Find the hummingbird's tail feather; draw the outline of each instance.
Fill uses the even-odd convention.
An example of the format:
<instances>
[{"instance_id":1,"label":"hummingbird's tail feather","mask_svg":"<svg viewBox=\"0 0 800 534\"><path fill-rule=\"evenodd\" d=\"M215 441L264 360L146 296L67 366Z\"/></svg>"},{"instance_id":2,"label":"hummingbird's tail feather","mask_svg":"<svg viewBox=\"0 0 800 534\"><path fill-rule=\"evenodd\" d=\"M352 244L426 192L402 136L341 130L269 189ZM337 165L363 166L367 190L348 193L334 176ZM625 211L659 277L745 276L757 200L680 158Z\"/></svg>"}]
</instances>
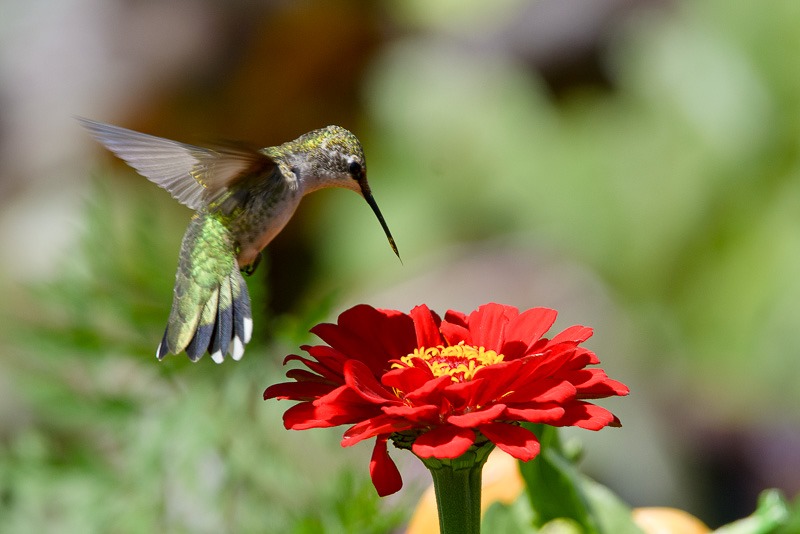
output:
<instances>
[{"instance_id":1,"label":"hummingbird's tail feather","mask_svg":"<svg viewBox=\"0 0 800 534\"><path fill-rule=\"evenodd\" d=\"M163 339L156 352L158 358L162 359L169 353L178 354L184 350L192 361L197 361L207 351L215 362L221 363L228 353L235 360L240 360L252 334L252 320L250 300L246 284L239 270L227 229L216 219L202 216L193 220L184 237L176 279L172 308Z\"/></svg>"}]
</instances>

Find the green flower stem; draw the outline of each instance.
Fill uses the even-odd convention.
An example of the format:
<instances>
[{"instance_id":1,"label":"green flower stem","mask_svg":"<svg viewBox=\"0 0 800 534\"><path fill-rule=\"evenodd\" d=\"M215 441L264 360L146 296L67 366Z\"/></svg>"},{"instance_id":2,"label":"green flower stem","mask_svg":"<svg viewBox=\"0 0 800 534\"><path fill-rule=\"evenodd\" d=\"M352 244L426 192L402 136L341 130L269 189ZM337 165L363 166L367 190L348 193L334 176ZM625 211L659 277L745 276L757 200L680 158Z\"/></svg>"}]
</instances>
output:
<instances>
[{"instance_id":1,"label":"green flower stem","mask_svg":"<svg viewBox=\"0 0 800 534\"><path fill-rule=\"evenodd\" d=\"M432 475L438 511L440 534L479 534L481 522L481 476L483 467L493 446L489 443L470 451L455 459L423 458L423 462L430 471Z\"/></svg>"}]
</instances>

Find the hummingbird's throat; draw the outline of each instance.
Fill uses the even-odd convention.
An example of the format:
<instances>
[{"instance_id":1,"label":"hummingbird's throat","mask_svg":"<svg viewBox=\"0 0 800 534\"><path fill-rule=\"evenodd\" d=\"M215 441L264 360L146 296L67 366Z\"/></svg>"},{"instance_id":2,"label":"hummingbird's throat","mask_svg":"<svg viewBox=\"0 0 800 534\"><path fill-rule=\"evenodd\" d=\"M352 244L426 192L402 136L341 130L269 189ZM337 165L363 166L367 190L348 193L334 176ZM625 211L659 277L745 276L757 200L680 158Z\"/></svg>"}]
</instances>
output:
<instances>
[{"instance_id":1,"label":"hummingbird's throat","mask_svg":"<svg viewBox=\"0 0 800 534\"><path fill-rule=\"evenodd\" d=\"M416 367L427 366L436 378L449 375L453 382L462 382L472 380L476 372L480 369L487 366L500 363L504 360L504 356L492 350L487 350L483 347L478 347L462 344L450 346L423 347L415 349L414 352L400 358L399 362L393 364L392 368Z\"/></svg>"}]
</instances>

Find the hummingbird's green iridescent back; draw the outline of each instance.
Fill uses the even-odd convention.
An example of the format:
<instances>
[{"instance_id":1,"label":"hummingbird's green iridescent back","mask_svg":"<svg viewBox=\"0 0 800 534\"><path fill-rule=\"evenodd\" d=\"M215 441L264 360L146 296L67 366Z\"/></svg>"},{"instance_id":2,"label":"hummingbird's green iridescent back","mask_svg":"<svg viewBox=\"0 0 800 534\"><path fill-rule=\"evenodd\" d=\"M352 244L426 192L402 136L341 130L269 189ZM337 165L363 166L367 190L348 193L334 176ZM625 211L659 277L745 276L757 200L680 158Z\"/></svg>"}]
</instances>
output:
<instances>
[{"instance_id":1,"label":"hummingbird's green iridescent back","mask_svg":"<svg viewBox=\"0 0 800 534\"><path fill-rule=\"evenodd\" d=\"M326 187L341 187L355 191L364 197L376 215L395 253L397 248L366 181L366 167L362 148L357 138L344 128L332 126L311 132L285 144L259 150L238 146L207 148L190 145L84 119L79 119L95 138L147 178L165 189L180 202L196 211L183 238L173 294L173 303L163 339L156 352L158 358L184 351L195 362L207 351L218 364L229 354L236 360L241 358L252 334L252 316L248 291L240 270L250 274L255 270L262 250L287 224L304 194Z\"/></svg>"}]
</instances>

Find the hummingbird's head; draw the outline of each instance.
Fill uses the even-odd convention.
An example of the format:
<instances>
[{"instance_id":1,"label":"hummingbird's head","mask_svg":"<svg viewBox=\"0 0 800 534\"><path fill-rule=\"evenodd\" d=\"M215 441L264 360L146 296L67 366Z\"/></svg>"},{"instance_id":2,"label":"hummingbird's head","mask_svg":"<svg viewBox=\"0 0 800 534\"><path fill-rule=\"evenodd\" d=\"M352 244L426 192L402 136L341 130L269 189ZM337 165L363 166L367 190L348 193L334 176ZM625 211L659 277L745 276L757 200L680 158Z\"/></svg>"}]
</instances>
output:
<instances>
[{"instance_id":1,"label":"hummingbird's head","mask_svg":"<svg viewBox=\"0 0 800 534\"><path fill-rule=\"evenodd\" d=\"M359 139L353 134L340 126L329 126L308 133L296 140L298 150L289 151L300 156L299 164L293 168L304 185L306 193L328 187L339 187L353 190L362 195L369 194L369 187L366 181L366 167L364 154Z\"/></svg>"},{"instance_id":2,"label":"hummingbird's head","mask_svg":"<svg viewBox=\"0 0 800 534\"><path fill-rule=\"evenodd\" d=\"M340 187L355 191L365 199L377 217L395 254L399 256L394 240L371 192L366 175L366 162L361 144L356 136L344 128L337 126L328 127L313 131L299 138L296 142L304 156L304 161L299 165L293 167L298 175L298 179L304 183L306 193L328 187Z\"/></svg>"}]
</instances>

